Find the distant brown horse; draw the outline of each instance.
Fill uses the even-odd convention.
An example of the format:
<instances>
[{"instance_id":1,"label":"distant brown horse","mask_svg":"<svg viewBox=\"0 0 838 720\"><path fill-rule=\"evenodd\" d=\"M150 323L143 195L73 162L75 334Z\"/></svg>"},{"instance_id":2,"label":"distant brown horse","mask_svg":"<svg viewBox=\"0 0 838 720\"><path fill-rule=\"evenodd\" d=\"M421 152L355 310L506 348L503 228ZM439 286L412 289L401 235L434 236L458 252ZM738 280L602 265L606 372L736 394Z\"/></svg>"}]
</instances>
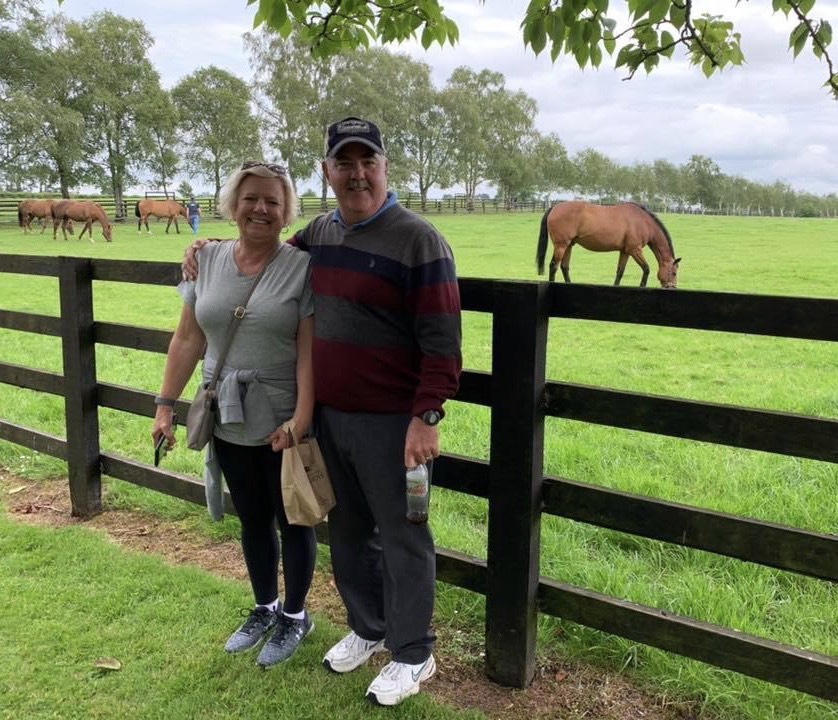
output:
<instances>
[{"instance_id":1,"label":"distant brown horse","mask_svg":"<svg viewBox=\"0 0 838 720\"><path fill-rule=\"evenodd\" d=\"M165 232L169 233L169 228L174 220L176 231L179 235L178 216L182 216L188 220L188 213L184 205L172 199L163 200L147 199L138 201L135 205L135 214L138 218L138 232L141 232L141 226L145 223L146 230L149 234L151 232L148 225L148 216L153 215L159 218L167 218L168 220Z\"/></svg>"},{"instance_id":2,"label":"distant brown horse","mask_svg":"<svg viewBox=\"0 0 838 720\"><path fill-rule=\"evenodd\" d=\"M680 258L676 258L670 235L656 215L641 205L634 203L624 203L608 206L602 206L580 201L567 201L553 206L545 214L542 220L536 258L538 273L543 275L548 236L552 239L554 249L549 272L549 280L554 281L557 267L561 267L565 282L570 282L569 266L572 248L576 243L591 251L620 251L614 285L619 285L629 257L633 258L642 269L641 287L645 287L650 270L643 254L643 248L648 245L659 264L657 276L663 288L677 287L677 274Z\"/></svg>"},{"instance_id":3,"label":"distant brown horse","mask_svg":"<svg viewBox=\"0 0 838 720\"><path fill-rule=\"evenodd\" d=\"M103 234L107 242L112 242L112 226L101 205L92 201L61 200L54 203L52 210L54 232L53 236L56 240L59 225L61 225L65 240L67 240L66 231L68 224L73 220L79 222L84 221L84 226L78 237L81 239L86 231L89 232L90 241L94 242L92 235L92 225L95 220L101 224Z\"/></svg>"},{"instance_id":4,"label":"distant brown horse","mask_svg":"<svg viewBox=\"0 0 838 720\"><path fill-rule=\"evenodd\" d=\"M44 232L47 225L47 217L52 221L51 209L56 200L52 199L29 199L21 201L18 205L18 216L19 226L24 228L24 235L27 231L32 232L31 223L33 219L37 217L41 220L41 235ZM73 229L72 220L68 224L68 230L73 234Z\"/></svg>"}]
</instances>

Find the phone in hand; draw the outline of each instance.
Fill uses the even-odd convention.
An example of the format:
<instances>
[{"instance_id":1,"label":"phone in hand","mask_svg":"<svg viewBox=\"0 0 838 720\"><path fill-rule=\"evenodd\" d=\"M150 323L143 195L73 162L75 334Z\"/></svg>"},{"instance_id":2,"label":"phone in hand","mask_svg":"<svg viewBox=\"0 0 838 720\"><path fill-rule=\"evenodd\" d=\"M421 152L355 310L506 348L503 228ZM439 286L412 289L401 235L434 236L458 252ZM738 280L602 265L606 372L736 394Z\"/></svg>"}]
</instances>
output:
<instances>
[{"instance_id":1,"label":"phone in hand","mask_svg":"<svg viewBox=\"0 0 838 720\"><path fill-rule=\"evenodd\" d=\"M162 432L155 444L154 453L154 466L158 467L162 458L168 453L168 445L166 436Z\"/></svg>"},{"instance_id":2,"label":"phone in hand","mask_svg":"<svg viewBox=\"0 0 838 720\"><path fill-rule=\"evenodd\" d=\"M158 467L163 458L168 453L169 447L166 437L162 432L161 434L155 443L154 454L154 466ZM177 416L173 414L172 421L172 432L174 432L177 425Z\"/></svg>"}]
</instances>

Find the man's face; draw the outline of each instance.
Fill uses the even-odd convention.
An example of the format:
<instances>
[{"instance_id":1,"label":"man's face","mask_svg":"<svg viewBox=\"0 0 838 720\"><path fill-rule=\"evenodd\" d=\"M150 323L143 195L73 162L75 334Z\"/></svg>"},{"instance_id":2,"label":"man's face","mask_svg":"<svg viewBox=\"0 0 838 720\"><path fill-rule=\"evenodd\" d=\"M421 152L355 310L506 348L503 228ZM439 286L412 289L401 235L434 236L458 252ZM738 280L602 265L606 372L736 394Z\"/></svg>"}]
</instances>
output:
<instances>
[{"instance_id":1,"label":"man's face","mask_svg":"<svg viewBox=\"0 0 838 720\"><path fill-rule=\"evenodd\" d=\"M387 191L387 162L385 158L375 154L372 149L360 143L350 143L342 148L334 158L328 158L323 161L323 169L328 181L336 196L342 217L347 224L354 224L367 219L380 209L386 201Z\"/></svg>"}]
</instances>

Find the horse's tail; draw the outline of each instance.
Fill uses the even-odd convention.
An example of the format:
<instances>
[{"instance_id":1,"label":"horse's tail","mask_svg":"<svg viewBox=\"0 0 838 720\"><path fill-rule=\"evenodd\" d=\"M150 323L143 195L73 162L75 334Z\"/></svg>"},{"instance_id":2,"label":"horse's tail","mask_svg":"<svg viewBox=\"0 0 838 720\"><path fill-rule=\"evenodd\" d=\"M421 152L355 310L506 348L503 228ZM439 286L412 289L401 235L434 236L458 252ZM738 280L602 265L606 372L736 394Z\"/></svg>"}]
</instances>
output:
<instances>
[{"instance_id":1,"label":"horse's tail","mask_svg":"<svg viewBox=\"0 0 838 720\"><path fill-rule=\"evenodd\" d=\"M135 204L135 216L139 218L141 215L139 207L140 204L138 200Z\"/></svg>"},{"instance_id":2,"label":"horse's tail","mask_svg":"<svg viewBox=\"0 0 838 720\"><path fill-rule=\"evenodd\" d=\"M548 231L547 227L548 217L553 208L551 205L544 214L541 223L539 236L538 240L536 257L537 271L539 275L543 274L548 241Z\"/></svg>"},{"instance_id":3,"label":"horse's tail","mask_svg":"<svg viewBox=\"0 0 838 720\"><path fill-rule=\"evenodd\" d=\"M18 206L17 211L17 215L20 228L21 226L22 228L24 224L23 222L22 203L19 203Z\"/></svg>"}]
</instances>

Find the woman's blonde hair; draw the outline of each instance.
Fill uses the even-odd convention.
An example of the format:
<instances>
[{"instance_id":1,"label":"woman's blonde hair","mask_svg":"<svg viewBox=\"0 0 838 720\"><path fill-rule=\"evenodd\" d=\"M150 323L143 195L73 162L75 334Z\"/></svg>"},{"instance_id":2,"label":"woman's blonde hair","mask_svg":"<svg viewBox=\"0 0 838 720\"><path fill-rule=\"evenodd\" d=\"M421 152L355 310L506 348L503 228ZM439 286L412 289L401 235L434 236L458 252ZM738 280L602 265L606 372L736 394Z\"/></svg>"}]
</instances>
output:
<instances>
[{"instance_id":1,"label":"woman's blonde hair","mask_svg":"<svg viewBox=\"0 0 838 720\"><path fill-rule=\"evenodd\" d=\"M238 199L239 188L244 178L248 175L279 179L283 186L284 203L282 220L284 228L288 226L296 219L298 212L298 200L289 175L285 168L277 164L257 161L246 162L229 176L220 191L219 196L218 209L222 217L229 219L233 218Z\"/></svg>"}]
</instances>

